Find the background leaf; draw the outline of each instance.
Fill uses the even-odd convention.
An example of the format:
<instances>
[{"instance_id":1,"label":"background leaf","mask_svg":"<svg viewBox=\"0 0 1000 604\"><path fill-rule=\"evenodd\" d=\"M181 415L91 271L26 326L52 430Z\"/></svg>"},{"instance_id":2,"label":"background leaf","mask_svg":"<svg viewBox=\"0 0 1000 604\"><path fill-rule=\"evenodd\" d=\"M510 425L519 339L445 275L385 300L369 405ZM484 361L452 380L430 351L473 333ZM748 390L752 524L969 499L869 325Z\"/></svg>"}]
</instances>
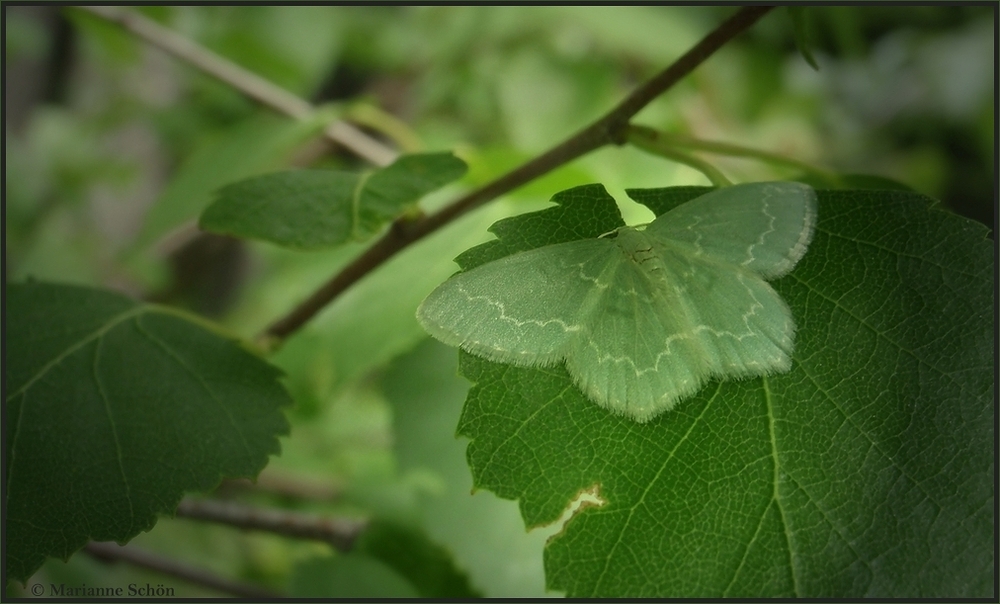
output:
<instances>
[{"instance_id":1,"label":"background leaf","mask_svg":"<svg viewBox=\"0 0 1000 604\"><path fill-rule=\"evenodd\" d=\"M465 574L456 568L449 553L420 530L390 521L376 519L370 523L349 554L310 559L296 565L291 580L291 596L327 598L363 597L382 598L472 598L480 595L471 587Z\"/></svg>"},{"instance_id":2,"label":"background leaf","mask_svg":"<svg viewBox=\"0 0 1000 604\"><path fill-rule=\"evenodd\" d=\"M210 202L213 191L226 184L268 170L285 161L295 148L317 133L333 115L318 114L316 119L298 122L265 115L244 122L204 142L189 156L149 211L142 230L137 236L136 247L145 246L187 221L195 218Z\"/></svg>"},{"instance_id":3,"label":"background leaf","mask_svg":"<svg viewBox=\"0 0 1000 604\"><path fill-rule=\"evenodd\" d=\"M497 365L461 352L461 373L474 382L458 430L473 440L467 451L475 485L518 500L528 527L552 522L582 490L593 490L605 504L581 510L545 548L548 588L565 590L569 597L664 596L989 597L993 588L993 408L990 246L982 226L939 209L918 194L882 191L819 191L819 223L810 250L792 274L772 283L794 312L799 330L792 372L761 379L710 383L696 396L644 426L612 415L583 398L562 368L528 369ZM661 213L688 196L674 189L629 192Z\"/></svg>"},{"instance_id":4,"label":"background leaf","mask_svg":"<svg viewBox=\"0 0 1000 604\"><path fill-rule=\"evenodd\" d=\"M790 6L788 9L792 20L794 37L796 46L803 58L813 69L818 70L819 67L812 53L811 48L812 45L805 8L800 6Z\"/></svg>"},{"instance_id":5,"label":"background leaf","mask_svg":"<svg viewBox=\"0 0 1000 604\"><path fill-rule=\"evenodd\" d=\"M289 592L292 597L301 598L416 598L420 595L415 586L402 575L386 563L366 554L352 553L346 555L311 559L297 565L292 574Z\"/></svg>"},{"instance_id":6,"label":"background leaf","mask_svg":"<svg viewBox=\"0 0 1000 604\"><path fill-rule=\"evenodd\" d=\"M223 477L254 477L279 449L277 436L287 432L287 423L280 409L292 401L277 380L280 372L234 343L163 308L142 306L116 293L87 288L32 283L8 286L5 317L8 326L5 340L6 546L7 573L23 582L51 555L65 559L89 540L124 542L155 525L157 513L172 513L184 491L213 489Z\"/></svg>"},{"instance_id":7,"label":"background leaf","mask_svg":"<svg viewBox=\"0 0 1000 604\"><path fill-rule=\"evenodd\" d=\"M432 541L421 531L404 525L383 520L371 522L357 543L355 551L377 558L408 579L422 598L468 598L481 595L472 588L465 574L456 568L448 551Z\"/></svg>"},{"instance_id":8,"label":"background leaf","mask_svg":"<svg viewBox=\"0 0 1000 604\"><path fill-rule=\"evenodd\" d=\"M362 241L376 233L387 222L395 218L424 195L462 176L466 170L466 164L450 153L405 155L391 165L367 174L341 171L309 170L281 172L248 179L220 189L218 199L205 210L200 221L200 227L217 233L268 241L299 250L312 250L353 241Z\"/></svg>"},{"instance_id":9,"label":"background leaf","mask_svg":"<svg viewBox=\"0 0 1000 604\"><path fill-rule=\"evenodd\" d=\"M526 531L515 502L500 499L485 490L475 491L466 458L466 443L455 436L455 424L468 391L468 382L457 375L457 358L453 350L426 336L421 344L397 359L380 378L380 384L393 408L394 446L400 470L408 480L422 486L418 495L416 518L434 540L450 549L458 566L468 572L471 583L488 597L537 598L556 595L546 592L541 551L552 530Z\"/></svg>"}]
</instances>

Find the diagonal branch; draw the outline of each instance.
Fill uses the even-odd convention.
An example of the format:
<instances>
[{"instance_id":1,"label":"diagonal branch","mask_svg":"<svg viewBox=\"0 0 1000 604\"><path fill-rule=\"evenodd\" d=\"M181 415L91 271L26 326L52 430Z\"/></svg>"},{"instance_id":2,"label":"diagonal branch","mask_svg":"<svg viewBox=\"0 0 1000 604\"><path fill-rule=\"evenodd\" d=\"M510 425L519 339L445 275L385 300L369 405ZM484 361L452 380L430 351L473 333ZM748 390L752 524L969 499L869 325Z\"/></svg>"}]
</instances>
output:
<instances>
[{"instance_id":1,"label":"diagonal branch","mask_svg":"<svg viewBox=\"0 0 1000 604\"><path fill-rule=\"evenodd\" d=\"M149 43L192 65L226 83L258 102L294 119L302 121L309 119L315 112L315 107L299 97L192 41L139 14L108 6L81 6L77 8L117 24ZM323 132L326 137L374 164L382 166L390 164L396 157L397 153L345 121L339 120L328 125Z\"/></svg>"},{"instance_id":2,"label":"diagonal branch","mask_svg":"<svg viewBox=\"0 0 1000 604\"><path fill-rule=\"evenodd\" d=\"M397 219L382 237L287 315L270 325L259 337L266 343L282 340L300 328L342 292L404 248L468 212L549 172L587 153L609 144L621 145L626 142L629 120L650 102L691 72L731 39L750 27L773 7L769 6L749 6L743 8L714 30L662 72L638 88L608 113L566 140L539 156L478 189L467 194L434 214L414 220L407 218Z\"/></svg>"},{"instance_id":3,"label":"diagonal branch","mask_svg":"<svg viewBox=\"0 0 1000 604\"><path fill-rule=\"evenodd\" d=\"M282 596L264 588L235 581L218 576L202 568L191 566L152 552L132 546L120 546L112 542L92 542L85 546L84 551L96 559L108 563L118 561L123 561L223 593L253 600L263 601L274 600Z\"/></svg>"},{"instance_id":4,"label":"diagonal branch","mask_svg":"<svg viewBox=\"0 0 1000 604\"><path fill-rule=\"evenodd\" d=\"M266 531L291 537L325 542L342 552L349 552L354 542L367 525L367 521L332 517L325 517L299 512L256 507L238 503L208 499L185 498L180 502L175 516L219 523L247 530L255 530Z\"/></svg>"}]
</instances>

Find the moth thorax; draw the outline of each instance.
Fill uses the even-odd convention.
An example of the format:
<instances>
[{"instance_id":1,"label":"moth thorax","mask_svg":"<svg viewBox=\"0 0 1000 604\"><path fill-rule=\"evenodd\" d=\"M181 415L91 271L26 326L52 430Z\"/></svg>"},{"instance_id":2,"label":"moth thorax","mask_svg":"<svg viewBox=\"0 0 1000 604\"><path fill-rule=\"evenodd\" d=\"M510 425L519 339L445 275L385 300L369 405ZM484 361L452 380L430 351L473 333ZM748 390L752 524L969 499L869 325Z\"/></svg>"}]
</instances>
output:
<instances>
[{"instance_id":1,"label":"moth thorax","mask_svg":"<svg viewBox=\"0 0 1000 604\"><path fill-rule=\"evenodd\" d=\"M637 265L645 270L652 271L662 270L662 260L653 248L652 241L642 231L629 227L623 227L618 232L615 241L626 255Z\"/></svg>"}]
</instances>

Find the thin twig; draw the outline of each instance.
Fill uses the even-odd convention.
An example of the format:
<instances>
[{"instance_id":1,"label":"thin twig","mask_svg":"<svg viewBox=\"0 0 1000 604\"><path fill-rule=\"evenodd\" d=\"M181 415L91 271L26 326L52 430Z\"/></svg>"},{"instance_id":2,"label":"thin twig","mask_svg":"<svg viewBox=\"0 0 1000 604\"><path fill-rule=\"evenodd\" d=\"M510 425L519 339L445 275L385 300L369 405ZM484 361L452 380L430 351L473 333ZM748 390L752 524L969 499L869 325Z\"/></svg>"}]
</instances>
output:
<instances>
[{"instance_id":1,"label":"thin twig","mask_svg":"<svg viewBox=\"0 0 1000 604\"><path fill-rule=\"evenodd\" d=\"M673 146L663 137L659 136L659 132L650 128L631 125L629 129L628 140L630 144L649 152L689 166L699 171L708 178L714 187L724 187L732 184L725 175L711 164L698 157L680 150Z\"/></svg>"},{"instance_id":2,"label":"thin twig","mask_svg":"<svg viewBox=\"0 0 1000 604\"><path fill-rule=\"evenodd\" d=\"M727 42L751 26L773 7L767 6L749 6L743 8L713 31L666 69L637 89L607 114L568 139L539 156L478 189L467 194L434 214L414 220L407 218L397 219L382 237L287 315L272 323L258 338L265 346L280 341L297 330L346 289L404 248L468 212L545 174L593 150L609 144L625 144L629 120L650 102L691 72Z\"/></svg>"},{"instance_id":3,"label":"thin twig","mask_svg":"<svg viewBox=\"0 0 1000 604\"><path fill-rule=\"evenodd\" d=\"M238 503L207 499L183 499L177 509L175 516L224 524L247 530L260 530L292 537L327 542L341 552L350 551L354 542L368 523L362 520L324 517L311 514L249 506Z\"/></svg>"},{"instance_id":4,"label":"thin twig","mask_svg":"<svg viewBox=\"0 0 1000 604\"><path fill-rule=\"evenodd\" d=\"M181 579L185 581L223 593L254 600L273 600L281 598L281 594L255 586L223 578L202 569L180 563L172 559L132 546L120 546L112 542L90 542L83 549L93 557L105 562L122 561Z\"/></svg>"},{"instance_id":5,"label":"thin twig","mask_svg":"<svg viewBox=\"0 0 1000 604\"><path fill-rule=\"evenodd\" d=\"M292 476L282 473L266 469L253 481L244 478L223 480L219 487L213 494L217 497L225 499L229 493L236 491L248 491L266 493L296 500L328 503L336 501L342 497L342 488L330 482L313 480Z\"/></svg>"},{"instance_id":6,"label":"thin twig","mask_svg":"<svg viewBox=\"0 0 1000 604\"><path fill-rule=\"evenodd\" d=\"M834 187L840 185L840 177L835 173L803 161L776 153L735 144L718 141L704 140L680 134L661 132L644 126L630 125L630 142L633 135L655 140L659 140L664 144L673 147L682 147L714 154L750 158L773 164L786 166L798 169L822 179Z\"/></svg>"},{"instance_id":7,"label":"thin twig","mask_svg":"<svg viewBox=\"0 0 1000 604\"><path fill-rule=\"evenodd\" d=\"M285 115L301 121L309 119L316 112L313 105L267 80L214 53L200 45L141 15L115 7L103 6L80 6L79 9L115 23L144 40L226 83L247 96ZM324 131L325 136L374 164L381 166L388 165L397 157L397 153L345 121L338 120L328 125Z\"/></svg>"}]
</instances>

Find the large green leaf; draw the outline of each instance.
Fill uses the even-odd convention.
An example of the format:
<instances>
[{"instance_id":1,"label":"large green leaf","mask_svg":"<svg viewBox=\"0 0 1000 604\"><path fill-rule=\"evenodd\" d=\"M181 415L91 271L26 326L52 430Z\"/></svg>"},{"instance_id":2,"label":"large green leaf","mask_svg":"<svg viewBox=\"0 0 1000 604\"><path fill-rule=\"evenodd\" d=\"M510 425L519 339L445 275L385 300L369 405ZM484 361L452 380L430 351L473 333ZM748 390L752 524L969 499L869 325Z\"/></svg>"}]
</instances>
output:
<instances>
[{"instance_id":1,"label":"large green leaf","mask_svg":"<svg viewBox=\"0 0 1000 604\"><path fill-rule=\"evenodd\" d=\"M288 432L281 407L292 402L278 380L281 372L248 352L237 343L166 308L140 305L118 294L95 289L36 283L8 285L6 305L5 372L6 565L9 575L24 582L49 555L65 559L90 540L124 542L155 525L157 513L172 513L185 490L210 490L224 477L254 477L279 450L278 435Z\"/></svg>"},{"instance_id":2,"label":"large green leaf","mask_svg":"<svg viewBox=\"0 0 1000 604\"><path fill-rule=\"evenodd\" d=\"M280 172L244 180L220 189L218 199L201 215L200 226L204 229L223 234L268 241L298 250L312 250L369 238L385 224L413 206L424 195L462 176L466 170L466 164L450 153L404 155L388 167L366 173L323 170L307 170Z\"/></svg>"},{"instance_id":3,"label":"large green leaf","mask_svg":"<svg viewBox=\"0 0 1000 604\"><path fill-rule=\"evenodd\" d=\"M594 492L604 504L584 506L546 547L547 585L575 597L666 596L989 597L993 595L993 350L991 245L982 226L940 209L919 194L894 191L821 191L818 228L808 253L792 273L772 284L792 308L799 329L792 371L758 380L710 382L699 394L645 425L610 414L584 398L562 368L533 369L499 365L462 353L461 372L473 382L458 432L472 439L467 453L476 486L518 501L528 527L553 522L582 491ZM466 268L519 250L614 229L613 200L587 186L556 196L562 205L531 217L512 218L493 227L500 239L465 253L458 261ZM698 188L629 191L658 214L705 191ZM543 224L558 213L559 228Z\"/></svg>"}]
</instances>

